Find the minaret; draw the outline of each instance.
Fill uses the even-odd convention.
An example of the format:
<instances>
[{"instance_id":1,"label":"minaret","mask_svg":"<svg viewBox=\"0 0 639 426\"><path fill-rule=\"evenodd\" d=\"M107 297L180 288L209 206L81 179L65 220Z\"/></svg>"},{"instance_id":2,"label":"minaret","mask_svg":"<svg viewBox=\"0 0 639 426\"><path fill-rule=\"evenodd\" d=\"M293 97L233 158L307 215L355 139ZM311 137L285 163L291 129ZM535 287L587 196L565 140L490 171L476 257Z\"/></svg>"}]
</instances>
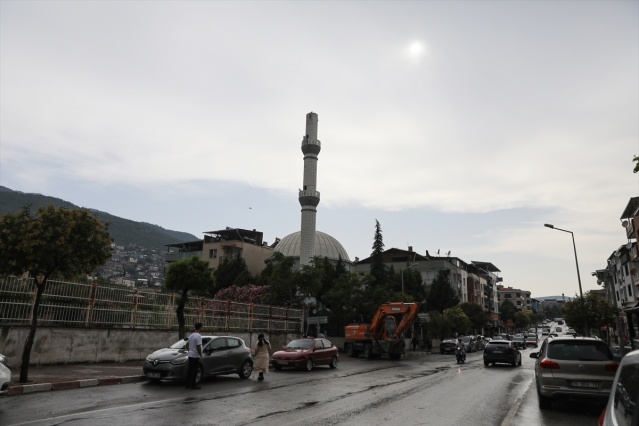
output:
<instances>
[{"instance_id":1,"label":"minaret","mask_svg":"<svg viewBox=\"0 0 639 426\"><path fill-rule=\"evenodd\" d=\"M301 229L300 252L300 267L309 264L314 255L314 246L316 230L316 208L320 200L320 194L316 189L317 167L318 155L321 149L321 144L317 137L318 115L310 111L306 116L306 133L303 139L301 148L304 155L304 164L303 187L299 192L299 200L301 207Z\"/></svg>"}]
</instances>

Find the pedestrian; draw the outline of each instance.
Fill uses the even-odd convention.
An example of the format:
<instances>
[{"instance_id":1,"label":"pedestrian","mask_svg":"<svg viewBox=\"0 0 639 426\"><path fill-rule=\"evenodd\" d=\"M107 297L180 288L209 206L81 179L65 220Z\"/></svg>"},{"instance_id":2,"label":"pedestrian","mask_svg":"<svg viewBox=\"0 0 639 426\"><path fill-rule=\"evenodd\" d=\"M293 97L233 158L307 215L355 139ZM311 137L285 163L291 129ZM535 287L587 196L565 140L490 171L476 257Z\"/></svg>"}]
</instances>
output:
<instances>
[{"instance_id":1,"label":"pedestrian","mask_svg":"<svg viewBox=\"0 0 639 426\"><path fill-rule=\"evenodd\" d=\"M195 330L189 337L187 342L188 358L187 380L186 387L188 389L201 389L201 387L197 385L197 375L200 365L200 361L202 357L202 338L200 333L202 328L202 323L197 322L194 326Z\"/></svg>"},{"instance_id":2,"label":"pedestrian","mask_svg":"<svg viewBox=\"0 0 639 426\"><path fill-rule=\"evenodd\" d=\"M264 334L260 333L258 336L258 341L253 351L254 359L254 371L259 373L258 381L264 381L264 374L268 372L270 360L270 348L271 346L268 340L265 339Z\"/></svg>"},{"instance_id":3,"label":"pedestrian","mask_svg":"<svg viewBox=\"0 0 639 426\"><path fill-rule=\"evenodd\" d=\"M419 342L417 337L415 336L414 336L411 341L412 346L412 350L415 351L417 350L418 344Z\"/></svg>"}]
</instances>

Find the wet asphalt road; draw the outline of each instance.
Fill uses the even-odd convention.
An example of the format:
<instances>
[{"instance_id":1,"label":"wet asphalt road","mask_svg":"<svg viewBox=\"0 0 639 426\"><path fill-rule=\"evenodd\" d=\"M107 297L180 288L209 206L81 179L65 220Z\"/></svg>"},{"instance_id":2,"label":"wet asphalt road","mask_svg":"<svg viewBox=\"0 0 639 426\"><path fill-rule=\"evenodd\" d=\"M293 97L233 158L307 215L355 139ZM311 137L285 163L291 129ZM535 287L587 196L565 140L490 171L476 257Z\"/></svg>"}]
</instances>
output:
<instances>
[{"instance_id":1,"label":"wet asphalt road","mask_svg":"<svg viewBox=\"0 0 639 426\"><path fill-rule=\"evenodd\" d=\"M15 396L0 399L0 425L167 425L182 424L245 425L370 425L387 424L422 425L522 425L531 426L555 424L565 426L595 425L602 407L577 402L558 404L549 411L540 412L533 383L533 360L528 357L529 349L522 352L523 366L514 368L504 365L484 367L481 352L469 354L466 364L456 365L454 356L438 354L406 357L399 361L353 359L342 355L338 368L318 367L311 372L286 370L270 372L265 382L257 382L254 377L244 381L235 376L219 377L203 383L201 390L185 390L182 384L164 383L160 384L138 383Z\"/></svg>"}]
</instances>

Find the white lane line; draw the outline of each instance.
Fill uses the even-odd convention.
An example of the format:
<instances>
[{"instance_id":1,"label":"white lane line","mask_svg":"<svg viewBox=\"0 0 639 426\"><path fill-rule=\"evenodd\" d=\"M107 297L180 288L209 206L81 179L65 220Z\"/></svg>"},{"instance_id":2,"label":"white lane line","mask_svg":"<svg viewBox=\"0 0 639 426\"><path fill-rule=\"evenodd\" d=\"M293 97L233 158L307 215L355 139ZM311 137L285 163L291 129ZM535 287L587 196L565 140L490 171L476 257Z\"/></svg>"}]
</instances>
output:
<instances>
[{"instance_id":1,"label":"white lane line","mask_svg":"<svg viewBox=\"0 0 639 426\"><path fill-rule=\"evenodd\" d=\"M522 396L517 398L513 405L507 414L500 426L511 426L514 418L522 402L525 395L531 387L533 380L531 379Z\"/></svg>"}]
</instances>

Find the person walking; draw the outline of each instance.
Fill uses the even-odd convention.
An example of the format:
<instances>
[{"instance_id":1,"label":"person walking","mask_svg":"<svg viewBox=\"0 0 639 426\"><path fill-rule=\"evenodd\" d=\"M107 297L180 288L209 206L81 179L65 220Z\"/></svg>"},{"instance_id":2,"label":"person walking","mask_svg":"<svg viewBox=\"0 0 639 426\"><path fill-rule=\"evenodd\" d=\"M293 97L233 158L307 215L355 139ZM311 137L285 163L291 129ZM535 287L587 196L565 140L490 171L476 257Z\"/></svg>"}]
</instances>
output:
<instances>
[{"instance_id":1,"label":"person walking","mask_svg":"<svg viewBox=\"0 0 639 426\"><path fill-rule=\"evenodd\" d=\"M412 346L412 350L415 351L417 350L419 342L418 338L415 336L414 336L411 341Z\"/></svg>"},{"instance_id":2,"label":"person walking","mask_svg":"<svg viewBox=\"0 0 639 426\"><path fill-rule=\"evenodd\" d=\"M253 351L254 357L254 371L259 372L258 381L264 381L264 374L268 372L270 360L270 350L271 346L269 342L265 339L264 334L260 333L258 336L258 341Z\"/></svg>"},{"instance_id":3,"label":"person walking","mask_svg":"<svg viewBox=\"0 0 639 426\"><path fill-rule=\"evenodd\" d=\"M194 326L195 330L189 337L187 342L188 358L187 381L185 388L190 389L202 389L197 384L196 380L200 362L202 355L202 338L200 333L202 328L202 323L197 322Z\"/></svg>"}]
</instances>

